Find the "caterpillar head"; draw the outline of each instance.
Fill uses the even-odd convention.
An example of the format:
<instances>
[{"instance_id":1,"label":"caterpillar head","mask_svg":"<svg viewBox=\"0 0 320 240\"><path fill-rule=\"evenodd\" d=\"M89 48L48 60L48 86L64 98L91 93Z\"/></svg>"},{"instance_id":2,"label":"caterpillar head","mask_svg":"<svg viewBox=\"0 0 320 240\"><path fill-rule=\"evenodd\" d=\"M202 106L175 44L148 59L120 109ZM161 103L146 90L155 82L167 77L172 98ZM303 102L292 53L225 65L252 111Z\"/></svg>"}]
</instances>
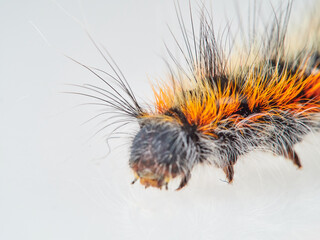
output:
<instances>
[{"instance_id":1,"label":"caterpillar head","mask_svg":"<svg viewBox=\"0 0 320 240\"><path fill-rule=\"evenodd\" d=\"M180 176L181 178L179 189L183 188L187 183L190 177L190 172L196 162L199 161L199 156L200 156L195 133L186 128L175 120L170 121L159 119L143 119L140 124L141 128L134 138L131 148L131 153L129 163L135 174L135 178L134 182L139 179L141 184L146 187L153 186L161 189L163 185L167 188L168 182L173 178Z\"/></svg>"}]
</instances>

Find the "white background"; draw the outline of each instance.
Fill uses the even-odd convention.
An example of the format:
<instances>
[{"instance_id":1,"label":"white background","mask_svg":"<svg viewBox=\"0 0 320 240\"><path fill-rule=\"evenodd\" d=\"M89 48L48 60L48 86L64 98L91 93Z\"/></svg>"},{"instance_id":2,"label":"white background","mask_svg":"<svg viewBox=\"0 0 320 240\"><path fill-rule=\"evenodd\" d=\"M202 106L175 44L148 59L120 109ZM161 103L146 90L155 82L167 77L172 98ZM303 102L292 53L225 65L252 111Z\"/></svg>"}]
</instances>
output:
<instances>
[{"instance_id":1,"label":"white background","mask_svg":"<svg viewBox=\"0 0 320 240\"><path fill-rule=\"evenodd\" d=\"M300 172L288 160L263 153L254 153L241 157L236 166L235 182L231 185L226 184L221 170L206 166L197 167L188 186L181 191L160 191L156 189L145 189L138 184L130 185L133 176L128 166L130 139L126 138L111 141L111 154L104 138L112 130L107 129L93 136L100 127L99 123L103 118L96 119L86 124L81 124L100 112L92 106L77 106L90 100L62 92L79 90L65 84L99 84L97 78L62 55L65 54L91 66L105 68L106 64L93 46L81 25L76 21L87 22L87 27L97 41L105 46L116 60L141 101L151 102L152 96L149 82L166 77L166 68L162 58L168 59L163 42L166 41L173 51L178 52L167 27L168 23L175 33L179 35L173 1L128 0L124 1L97 0L39 1L0 0L0 203L0 239L72 239L229 239L320 239L320 169L319 134L311 134L296 148L304 167ZM213 9L217 27L226 25L226 15L231 24L238 21L235 12L235 1L208 1L209 9ZM188 7L185 1L180 1L184 17L188 19ZM240 12L248 9L248 1L241 1ZM306 7L305 1L296 1L294 8ZM125 130L133 133L138 128L134 124ZM262 10L267 17L271 10L270 5ZM293 18L299 19L302 15L293 14ZM194 9L198 9L196 2L192 1ZM244 24L248 17L243 13ZM275 7L280 1L273 1Z\"/></svg>"}]
</instances>

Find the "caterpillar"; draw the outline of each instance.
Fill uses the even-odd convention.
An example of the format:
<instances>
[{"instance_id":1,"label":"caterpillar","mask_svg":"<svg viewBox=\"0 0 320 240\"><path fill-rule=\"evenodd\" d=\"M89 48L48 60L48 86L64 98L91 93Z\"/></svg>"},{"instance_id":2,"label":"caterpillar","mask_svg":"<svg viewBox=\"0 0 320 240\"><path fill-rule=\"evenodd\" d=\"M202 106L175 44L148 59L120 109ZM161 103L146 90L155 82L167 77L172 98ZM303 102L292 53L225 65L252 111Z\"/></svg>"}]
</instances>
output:
<instances>
[{"instance_id":1,"label":"caterpillar","mask_svg":"<svg viewBox=\"0 0 320 240\"><path fill-rule=\"evenodd\" d=\"M292 5L290 1L281 15L276 13L266 27L263 35L255 34L249 44L243 43L244 47L240 53L235 51L232 44L227 50L215 35L211 19L205 9L201 11L200 18L199 34L196 34L192 13L190 10L191 30L187 30L177 7L177 14L184 42L184 48L178 41L177 44L186 62L186 67L181 66L170 52L178 70L173 71L171 67L168 82L155 84L152 89L154 94L154 105L143 107L137 100L128 82L110 55L106 56L103 50L93 41L98 50L112 69L113 74L81 64L99 78L105 84L105 88L88 85L84 87L95 94L80 93L98 101L111 112L127 117L121 123L136 121L140 126L131 143L129 165L134 175L133 183L139 180L145 187L168 188L168 184L172 179L180 178L179 190L186 186L191 177L192 169L198 164L210 164L222 169L229 184L234 180L234 167L239 157L255 150L267 151L291 160L298 169L303 166L294 148L308 133L318 131L320 126L320 19L317 14L310 18L309 29L305 31L301 46L287 44L287 31ZM111 80L107 80L101 75L106 73ZM230 41L233 36L227 35Z\"/></svg>"}]
</instances>

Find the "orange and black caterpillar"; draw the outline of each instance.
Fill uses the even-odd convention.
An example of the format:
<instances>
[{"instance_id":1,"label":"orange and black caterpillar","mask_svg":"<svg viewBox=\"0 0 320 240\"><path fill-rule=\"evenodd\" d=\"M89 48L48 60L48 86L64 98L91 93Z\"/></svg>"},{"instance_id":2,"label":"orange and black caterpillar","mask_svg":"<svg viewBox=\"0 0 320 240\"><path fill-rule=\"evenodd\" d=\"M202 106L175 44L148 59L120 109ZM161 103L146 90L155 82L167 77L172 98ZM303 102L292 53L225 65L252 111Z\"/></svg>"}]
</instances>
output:
<instances>
[{"instance_id":1,"label":"orange and black caterpillar","mask_svg":"<svg viewBox=\"0 0 320 240\"><path fill-rule=\"evenodd\" d=\"M285 12L282 16L275 15L275 20L266 30L264 40L253 44L249 51L244 51L241 57L234 61L230 54L226 54L215 36L210 19L206 14L202 13L199 30L200 34L196 37L192 20L192 36L187 32L182 17L178 15L186 50L183 54L187 64L186 70L177 63L177 74L172 72L169 83L161 84L154 88L155 104L153 108L143 108L137 101L127 81L120 70L111 58L105 60L113 68L114 75L108 74L114 81L114 85L103 78L102 71L83 65L106 84L106 90L90 85L85 87L98 95L83 94L97 99L112 112L123 114L130 118L126 121L136 120L140 127L132 142L129 163L135 175L135 181L139 179L141 184L158 188L167 187L169 180L180 176L181 180L178 190L183 188L189 181L193 167L200 163L213 164L225 172L228 182L232 182L234 174L233 166L240 156L257 149L288 157L298 168L302 167L300 160L293 146L302 140L306 134L320 129L320 50L319 28L314 29L315 34L301 47L290 48L285 45L287 28L292 3L289 3ZM312 21L320 21L313 18ZM102 55L100 48L96 45Z\"/></svg>"}]
</instances>

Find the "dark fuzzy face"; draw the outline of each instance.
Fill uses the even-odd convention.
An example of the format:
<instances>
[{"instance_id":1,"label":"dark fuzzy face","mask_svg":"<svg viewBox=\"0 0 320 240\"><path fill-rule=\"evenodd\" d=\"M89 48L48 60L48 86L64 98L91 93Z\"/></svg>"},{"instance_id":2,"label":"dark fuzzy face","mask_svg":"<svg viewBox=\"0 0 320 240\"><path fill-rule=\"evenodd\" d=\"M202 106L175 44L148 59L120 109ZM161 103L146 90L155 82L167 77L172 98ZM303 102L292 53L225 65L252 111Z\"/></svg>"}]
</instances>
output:
<instances>
[{"instance_id":1,"label":"dark fuzzy face","mask_svg":"<svg viewBox=\"0 0 320 240\"><path fill-rule=\"evenodd\" d=\"M145 185L147 187L149 186L161 188L164 184L166 187L170 179L181 175L182 179L179 188L182 188L188 180L190 176L190 172L194 165L199 159L199 148L193 137L181 125L174 121L154 120L144 120L141 125L141 129L134 138L131 148L131 153L129 162L130 166L134 171L137 179L140 179L141 184Z\"/></svg>"}]
</instances>

